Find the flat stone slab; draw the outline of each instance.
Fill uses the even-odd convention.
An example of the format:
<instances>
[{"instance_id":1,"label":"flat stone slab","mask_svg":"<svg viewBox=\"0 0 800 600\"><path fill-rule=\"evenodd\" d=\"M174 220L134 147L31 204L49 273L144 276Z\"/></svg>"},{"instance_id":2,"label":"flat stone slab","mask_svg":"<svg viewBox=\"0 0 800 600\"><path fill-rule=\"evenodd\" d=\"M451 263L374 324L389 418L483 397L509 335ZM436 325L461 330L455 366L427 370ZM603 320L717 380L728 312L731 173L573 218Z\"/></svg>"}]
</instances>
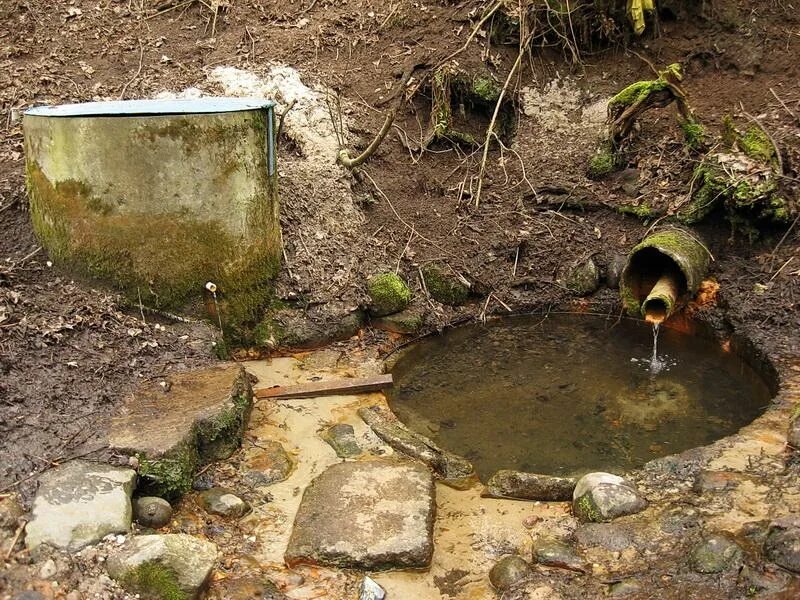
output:
<instances>
[{"instance_id":1,"label":"flat stone slab","mask_svg":"<svg viewBox=\"0 0 800 600\"><path fill-rule=\"evenodd\" d=\"M418 463L376 460L361 462L346 462L333 465L311 482L304 494L285 556L288 565L309 564L375 570L428 567L433 551L433 526L435 514L435 490L432 474L426 467Z\"/></svg>"},{"instance_id":2,"label":"flat stone slab","mask_svg":"<svg viewBox=\"0 0 800 600\"><path fill-rule=\"evenodd\" d=\"M132 517L131 495L135 486L136 473L132 470L76 460L64 464L42 475L32 509L32 517L26 528L26 545L31 550L43 544L70 551L75 551L99 541L108 534L127 533L130 529Z\"/></svg>"},{"instance_id":3,"label":"flat stone slab","mask_svg":"<svg viewBox=\"0 0 800 600\"><path fill-rule=\"evenodd\" d=\"M143 479L143 486L150 495L174 498L189 490L194 472L200 465L229 457L239 446L252 405L253 391L248 375L240 365L229 364L202 370L176 374L162 381L150 382L141 386L128 397L113 420L108 437L110 449L120 452L134 454L140 458L139 474Z\"/></svg>"}]
</instances>

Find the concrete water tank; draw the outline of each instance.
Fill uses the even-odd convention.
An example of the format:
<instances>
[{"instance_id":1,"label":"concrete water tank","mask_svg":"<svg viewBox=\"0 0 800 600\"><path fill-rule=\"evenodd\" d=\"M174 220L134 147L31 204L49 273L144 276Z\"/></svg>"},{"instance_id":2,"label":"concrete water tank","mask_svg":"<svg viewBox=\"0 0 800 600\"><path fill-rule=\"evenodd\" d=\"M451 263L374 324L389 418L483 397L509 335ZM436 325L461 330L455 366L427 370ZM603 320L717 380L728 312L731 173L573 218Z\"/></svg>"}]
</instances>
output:
<instances>
[{"instance_id":1,"label":"concrete water tank","mask_svg":"<svg viewBox=\"0 0 800 600\"><path fill-rule=\"evenodd\" d=\"M134 301L158 308L175 309L200 307L206 281L215 282L223 304L223 315L232 325L254 319L269 295L269 283L279 268L281 245L278 206L273 102L261 99L205 98L192 100L146 100L102 102L31 108L23 116L28 194L34 231L55 262L74 271L112 284Z\"/></svg>"}]
</instances>

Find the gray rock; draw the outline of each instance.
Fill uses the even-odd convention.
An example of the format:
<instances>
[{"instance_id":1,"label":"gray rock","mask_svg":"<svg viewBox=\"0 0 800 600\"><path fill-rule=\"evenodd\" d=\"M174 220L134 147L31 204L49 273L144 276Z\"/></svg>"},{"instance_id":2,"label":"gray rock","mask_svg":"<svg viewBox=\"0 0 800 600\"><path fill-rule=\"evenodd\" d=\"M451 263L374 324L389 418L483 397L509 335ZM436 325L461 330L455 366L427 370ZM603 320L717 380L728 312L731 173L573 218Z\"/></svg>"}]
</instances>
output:
<instances>
[{"instance_id":1,"label":"gray rock","mask_svg":"<svg viewBox=\"0 0 800 600\"><path fill-rule=\"evenodd\" d=\"M38 591L28 590L29 591L24 591L14 597L14 600L46 600L45 596Z\"/></svg>"},{"instance_id":2,"label":"gray rock","mask_svg":"<svg viewBox=\"0 0 800 600\"><path fill-rule=\"evenodd\" d=\"M126 590L144 595L159 593L164 590L147 589L154 579L162 584L178 590L190 598L198 598L208 581L217 558L217 547L212 543L184 534L170 534L166 535L147 535L130 538L117 552L107 559L107 568L109 575L120 583Z\"/></svg>"},{"instance_id":3,"label":"gray rock","mask_svg":"<svg viewBox=\"0 0 800 600\"><path fill-rule=\"evenodd\" d=\"M301 310L294 308L282 308L270 313L257 327L255 332L256 344L272 349L277 347L294 348L316 348L337 340L347 339L357 334L365 319L364 312L343 303L331 302Z\"/></svg>"},{"instance_id":4,"label":"gray rock","mask_svg":"<svg viewBox=\"0 0 800 600\"><path fill-rule=\"evenodd\" d=\"M707 574L720 573L740 564L742 557L742 550L730 536L722 534L715 534L707 537L693 548L689 558L691 568L697 572Z\"/></svg>"},{"instance_id":5,"label":"gray rock","mask_svg":"<svg viewBox=\"0 0 800 600\"><path fill-rule=\"evenodd\" d=\"M609 473L597 472L587 474L579 480L573 493L573 512L581 521L602 522L610 521L621 516L638 513L646 508L647 502L632 485L620 477Z\"/></svg>"},{"instance_id":6,"label":"gray rock","mask_svg":"<svg viewBox=\"0 0 800 600\"><path fill-rule=\"evenodd\" d=\"M379 406L361 407L358 411L359 416L372 428L376 435L396 450L423 462L431 468L438 477L450 482L456 482L474 477L474 470L472 464L465 459L440 448L430 439L408 429L389 411Z\"/></svg>"},{"instance_id":7,"label":"gray rock","mask_svg":"<svg viewBox=\"0 0 800 600\"><path fill-rule=\"evenodd\" d=\"M189 491L194 473L200 465L229 457L240 446L243 433L252 405L252 386L248 375L240 365L228 364L203 370L172 375L168 381L143 384L129 397L113 419L109 435L110 448L118 452L136 454L139 458L140 490L149 495L173 499Z\"/></svg>"},{"instance_id":8,"label":"gray rock","mask_svg":"<svg viewBox=\"0 0 800 600\"><path fill-rule=\"evenodd\" d=\"M618 289L621 275L627 262L627 257L622 255L614 254L616 255L611 256L606 265L605 274L606 285L612 289Z\"/></svg>"},{"instance_id":9,"label":"gray rock","mask_svg":"<svg viewBox=\"0 0 800 600\"><path fill-rule=\"evenodd\" d=\"M30 551L43 544L70 551L74 551L99 541L105 536L112 533L127 533L130 529L132 517L131 497L135 483L136 473L132 470L76 460L64 464L42 475L32 509L32 517L26 528L26 544Z\"/></svg>"},{"instance_id":10,"label":"gray rock","mask_svg":"<svg viewBox=\"0 0 800 600\"><path fill-rule=\"evenodd\" d=\"M598 547L613 552L620 552L632 546L634 542L632 535L627 529L617 524L609 523L584 523L577 528L575 536L579 546L585 548L594 548Z\"/></svg>"},{"instance_id":11,"label":"gray rock","mask_svg":"<svg viewBox=\"0 0 800 600\"><path fill-rule=\"evenodd\" d=\"M631 579L620 581L609 586L609 596L614 597L623 597L634 594L639 594L642 590L642 586L638 581Z\"/></svg>"},{"instance_id":12,"label":"gray rock","mask_svg":"<svg viewBox=\"0 0 800 600\"><path fill-rule=\"evenodd\" d=\"M501 592L520 583L525 580L531 577L533 572L531 566L521 556L515 555L510 555L502 558L490 569L489 578L490 582L495 589Z\"/></svg>"},{"instance_id":13,"label":"gray rock","mask_svg":"<svg viewBox=\"0 0 800 600\"><path fill-rule=\"evenodd\" d=\"M576 550L570 545L563 541L552 538L541 538L534 542L532 557L532 562L546 566L560 568L582 573L590 572L590 568L587 562L577 554Z\"/></svg>"},{"instance_id":14,"label":"gray rock","mask_svg":"<svg viewBox=\"0 0 800 600\"><path fill-rule=\"evenodd\" d=\"M247 471L245 477L253 486L265 486L287 479L293 467L293 461L283 446L277 441L262 442L247 455L244 462L244 467Z\"/></svg>"},{"instance_id":15,"label":"gray rock","mask_svg":"<svg viewBox=\"0 0 800 600\"><path fill-rule=\"evenodd\" d=\"M170 521L173 511L171 505L166 500L156 497L141 497L134 500L133 506L134 518L139 525L146 527L157 529L163 527Z\"/></svg>"},{"instance_id":16,"label":"gray rock","mask_svg":"<svg viewBox=\"0 0 800 600\"><path fill-rule=\"evenodd\" d=\"M352 458L360 455L362 451L357 442L354 432L354 428L348 424L336 424L325 430L321 435L322 439L329 444L340 458Z\"/></svg>"},{"instance_id":17,"label":"gray rock","mask_svg":"<svg viewBox=\"0 0 800 600\"><path fill-rule=\"evenodd\" d=\"M386 596L385 590L376 582L368 576L365 576L361 582L359 590L359 600L385 600Z\"/></svg>"},{"instance_id":18,"label":"gray rock","mask_svg":"<svg viewBox=\"0 0 800 600\"><path fill-rule=\"evenodd\" d=\"M433 551L432 533L435 511L435 489L430 471L419 463L377 460L372 461L344 462L333 465L311 482L304 493L285 556L288 565L309 564L377 570L428 567Z\"/></svg>"},{"instance_id":19,"label":"gray rock","mask_svg":"<svg viewBox=\"0 0 800 600\"><path fill-rule=\"evenodd\" d=\"M790 421L790 426L788 434L788 444L797 451L800 451L800 414Z\"/></svg>"},{"instance_id":20,"label":"gray rock","mask_svg":"<svg viewBox=\"0 0 800 600\"><path fill-rule=\"evenodd\" d=\"M249 504L239 497L229 489L221 487L215 487L201 493L198 500L199 504L209 513L216 514L226 517L235 518L241 517L250 510Z\"/></svg>"},{"instance_id":21,"label":"gray rock","mask_svg":"<svg viewBox=\"0 0 800 600\"><path fill-rule=\"evenodd\" d=\"M585 296L590 294L597 290L600 284L600 272L594 260L591 257L586 260L571 267L567 272L564 283L567 288L580 296Z\"/></svg>"},{"instance_id":22,"label":"gray rock","mask_svg":"<svg viewBox=\"0 0 800 600\"><path fill-rule=\"evenodd\" d=\"M509 470L499 470L488 481L483 495L489 497L522 499L544 501L567 501L571 499L576 483L576 479L559 477Z\"/></svg>"},{"instance_id":23,"label":"gray rock","mask_svg":"<svg viewBox=\"0 0 800 600\"><path fill-rule=\"evenodd\" d=\"M376 328L386 331L402 334L412 334L417 332L422 328L424 321L424 313L421 309L415 308L408 308L397 313L371 319L371 325Z\"/></svg>"},{"instance_id":24,"label":"gray rock","mask_svg":"<svg viewBox=\"0 0 800 600\"><path fill-rule=\"evenodd\" d=\"M767 558L779 566L795 573L800 573L800 518L789 518L778 520L772 524L764 546L764 551Z\"/></svg>"},{"instance_id":25,"label":"gray rock","mask_svg":"<svg viewBox=\"0 0 800 600\"><path fill-rule=\"evenodd\" d=\"M54 577L58 573L58 569L54 560L52 558L46 560L41 566L39 572L39 577L43 579L50 579Z\"/></svg>"}]
</instances>

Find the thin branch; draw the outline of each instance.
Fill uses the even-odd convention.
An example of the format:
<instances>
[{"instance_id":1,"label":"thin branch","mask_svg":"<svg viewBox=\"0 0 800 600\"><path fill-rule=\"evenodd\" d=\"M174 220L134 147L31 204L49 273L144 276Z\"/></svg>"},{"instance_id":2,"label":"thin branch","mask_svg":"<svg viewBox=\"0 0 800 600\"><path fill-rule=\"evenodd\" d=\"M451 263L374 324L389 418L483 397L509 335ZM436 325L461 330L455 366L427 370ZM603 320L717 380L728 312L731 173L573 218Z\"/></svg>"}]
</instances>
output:
<instances>
[{"instance_id":1,"label":"thin branch","mask_svg":"<svg viewBox=\"0 0 800 600\"><path fill-rule=\"evenodd\" d=\"M138 40L139 43L140 51L138 68L136 72L132 78L124 85L120 94L119 99L123 100L126 92L129 86L138 78L141 73L143 66L143 56L144 50L141 39Z\"/></svg>"},{"instance_id":2,"label":"thin branch","mask_svg":"<svg viewBox=\"0 0 800 600\"><path fill-rule=\"evenodd\" d=\"M337 158L337 163L348 168L353 168L359 166L369 158L376 150L388 133L395 118L396 110L392 108L387 114L383 125L376 137L364 151L363 153L356 157L351 159L348 150L344 149L339 152Z\"/></svg>"}]
</instances>

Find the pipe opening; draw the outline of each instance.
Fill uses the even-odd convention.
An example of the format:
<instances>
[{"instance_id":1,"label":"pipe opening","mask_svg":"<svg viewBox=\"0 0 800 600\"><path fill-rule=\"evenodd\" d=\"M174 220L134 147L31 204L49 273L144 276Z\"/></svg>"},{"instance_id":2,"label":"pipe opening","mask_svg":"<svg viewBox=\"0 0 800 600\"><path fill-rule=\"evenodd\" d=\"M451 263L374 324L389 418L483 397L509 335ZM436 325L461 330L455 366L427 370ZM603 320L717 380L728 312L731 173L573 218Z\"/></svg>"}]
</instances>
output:
<instances>
[{"instance_id":1,"label":"pipe opening","mask_svg":"<svg viewBox=\"0 0 800 600\"><path fill-rule=\"evenodd\" d=\"M646 247L635 253L630 259L626 268L625 279L630 291L641 308L641 312L647 321L653 323L660 323L668 318L677 302L687 291L687 282L686 277L676 262L671 257L654 247Z\"/></svg>"},{"instance_id":2,"label":"pipe opening","mask_svg":"<svg viewBox=\"0 0 800 600\"><path fill-rule=\"evenodd\" d=\"M665 321L670 311L670 307L667 302L662 299L656 298L647 300L644 302L642 309L646 322L654 324L658 324Z\"/></svg>"}]
</instances>

